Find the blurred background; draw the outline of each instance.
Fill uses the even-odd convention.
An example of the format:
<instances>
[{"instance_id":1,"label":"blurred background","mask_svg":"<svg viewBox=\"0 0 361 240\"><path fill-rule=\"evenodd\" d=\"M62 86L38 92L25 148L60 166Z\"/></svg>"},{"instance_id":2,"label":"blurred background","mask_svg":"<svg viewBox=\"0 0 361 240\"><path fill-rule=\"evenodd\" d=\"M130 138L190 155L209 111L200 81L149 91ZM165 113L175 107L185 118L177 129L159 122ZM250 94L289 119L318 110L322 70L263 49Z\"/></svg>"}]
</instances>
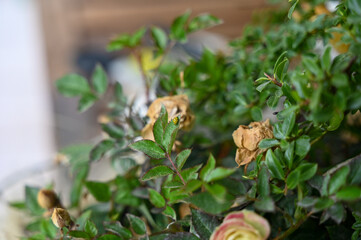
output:
<instances>
[{"instance_id":1,"label":"blurred background","mask_svg":"<svg viewBox=\"0 0 361 240\"><path fill-rule=\"evenodd\" d=\"M107 53L105 47L108 41L119 33L132 32L143 26L156 25L166 30L174 18L188 10L192 10L192 15L203 13L210 13L225 21L221 25L192 36L186 45L175 46L173 54L181 56L188 55L195 57L200 56L203 46L216 51L227 51L227 40L240 36L243 28L251 19L253 10L265 7L265 0L185 0L179 1L169 0L5 0L0 0L0 108L0 198L10 189L14 189L11 194L21 199L24 183L29 184L29 177L35 183L48 181L49 176L43 176L46 171L48 175L54 174L54 157L58 149L71 144L85 142L99 135L100 130L97 123L97 116L103 111L100 103L83 114L77 113L77 99L64 98L55 91L54 82L67 73L75 72L89 77L95 64L99 61L108 72L110 78L128 84L124 91L129 91L142 87L142 83L135 81L138 76L137 67L127 61L127 52Z\"/></svg>"}]
</instances>

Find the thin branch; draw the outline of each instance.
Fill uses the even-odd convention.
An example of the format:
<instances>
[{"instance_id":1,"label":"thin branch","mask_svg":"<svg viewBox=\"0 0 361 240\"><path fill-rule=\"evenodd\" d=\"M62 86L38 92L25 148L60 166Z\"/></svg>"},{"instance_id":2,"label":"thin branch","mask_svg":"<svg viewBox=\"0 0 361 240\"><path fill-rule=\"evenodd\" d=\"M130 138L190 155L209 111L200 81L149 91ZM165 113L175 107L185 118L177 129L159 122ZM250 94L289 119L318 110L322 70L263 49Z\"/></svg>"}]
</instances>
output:
<instances>
[{"instance_id":1,"label":"thin branch","mask_svg":"<svg viewBox=\"0 0 361 240\"><path fill-rule=\"evenodd\" d=\"M264 73L265 76L276 85L280 87L282 87L282 83L278 82L276 79L276 78L270 76L266 73Z\"/></svg>"},{"instance_id":2,"label":"thin branch","mask_svg":"<svg viewBox=\"0 0 361 240\"><path fill-rule=\"evenodd\" d=\"M294 225L293 225L279 236L276 237L272 240L281 240L286 238L299 228L308 218L309 217L314 213L312 211L310 212L302 218Z\"/></svg>"},{"instance_id":3,"label":"thin branch","mask_svg":"<svg viewBox=\"0 0 361 240\"><path fill-rule=\"evenodd\" d=\"M328 171L323 174L324 175L322 176L331 175L338 170L344 166L351 164L354 161L360 161L361 159L361 154L358 155L343 162L328 170Z\"/></svg>"},{"instance_id":4,"label":"thin branch","mask_svg":"<svg viewBox=\"0 0 361 240\"><path fill-rule=\"evenodd\" d=\"M174 163L168 153L166 153L166 156L171 163L174 169L181 180L183 184L183 185L187 185L186 184L183 178L177 169Z\"/></svg>"}]
</instances>

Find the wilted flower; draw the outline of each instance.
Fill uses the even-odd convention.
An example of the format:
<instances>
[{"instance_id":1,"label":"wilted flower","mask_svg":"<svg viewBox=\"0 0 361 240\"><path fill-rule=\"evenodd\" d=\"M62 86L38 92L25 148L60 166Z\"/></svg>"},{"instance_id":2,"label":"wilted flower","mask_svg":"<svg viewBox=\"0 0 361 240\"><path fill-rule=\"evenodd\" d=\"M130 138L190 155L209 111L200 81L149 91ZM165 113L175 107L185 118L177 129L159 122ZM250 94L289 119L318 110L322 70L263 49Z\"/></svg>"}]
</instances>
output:
<instances>
[{"instance_id":1,"label":"wilted flower","mask_svg":"<svg viewBox=\"0 0 361 240\"><path fill-rule=\"evenodd\" d=\"M232 135L235 143L238 148L236 154L235 160L239 166L247 164L256 159L257 156L266 150L258 148L258 145L261 140L268 138L273 138L273 134L272 127L270 123L268 118L265 122L253 122L248 126L240 125L237 130L234 131Z\"/></svg>"},{"instance_id":2,"label":"wilted flower","mask_svg":"<svg viewBox=\"0 0 361 240\"><path fill-rule=\"evenodd\" d=\"M69 214L66 209L60 208L54 208L53 213L51 217L53 223L56 227L61 228L66 227L70 227L74 224L73 223L71 219Z\"/></svg>"},{"instance_id":3,"label":"wilted flower","mask_svg":"<svg viewBox=\"0 0 361 240\"><path fill-rule=\"evenodd\" d=\"M45 209L51 209L60 205L59 199L58 198L56 194L53 190L44 189L40 189L37 196L37 201L40 207L44 208Z\"/></svg>"},{"instance_id":4,"label":"wilted flower","mask_svg":"<svg viewBox=\"0 0 361 240\"><path fill-rule=\"evenodd\" d=\"M160 114L162 105L164 105L168 113L168 121L175 118L179 116L179 123L181 128L185 130L189 130L192 126L194 121L194 116L190 109L189 100L187 95L176 95L174 96L169 96L156 99L150 106L148 110L147 115L150 119L150 121L143 129L141 134L144 139L154 140L152 129L155 122Z\"/></svg>"},{"instance_id":5,"label":"wilted flower","mask_svg":"<svg viewBox=\"0 0 361 240\"><path fill-rule=\"evenodd\" d=\"M268 238L270 234L270 226L267 220L259 215L251 211L243 210L244 211L229 213L225 218L222 224L215 229L211 236L210 240L264 240Z\"/></svg>"}]
</instances>

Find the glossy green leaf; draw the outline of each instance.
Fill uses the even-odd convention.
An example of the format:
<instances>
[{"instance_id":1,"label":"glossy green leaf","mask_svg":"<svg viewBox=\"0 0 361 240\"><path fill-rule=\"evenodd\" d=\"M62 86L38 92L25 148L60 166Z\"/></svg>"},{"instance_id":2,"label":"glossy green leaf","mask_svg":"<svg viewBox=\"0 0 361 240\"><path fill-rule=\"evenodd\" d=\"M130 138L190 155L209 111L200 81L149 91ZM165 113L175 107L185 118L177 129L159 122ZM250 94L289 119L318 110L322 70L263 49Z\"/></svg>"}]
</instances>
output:
<instances>
[{"instance_id":1,"label":"glossy green leaf","mask_svg":"<svg viewBox=\"0 0 361 240\"><path fill-rule=\"evenodd\" d=\"M163 214L173 219L174 220L176 220L176 214L175 210L171 207L170 206L166 206L165 210L162 212Z\"/></svg>"},{"instance_id":2,"label":"glossy green leaf","mask_svg":"<svg viewBox=\"0 0 361 240\"><path fill-rule=\"evenodd\" d=\"M127 217L134 232L140 235L144 235L146 232L146 226L142 219L141 219L138 217L131 214L126 214Z\"/></svg>"},{"instance_id":3,"label":"glossy green leaf","mask_svg":"<svg viewBox=\"0 0 361 240\"><path fill-rule=\"evenodd\" d=\"M123 138L125 134L124 129L120 125L113 123L109 123L105 124L102 124L102 130L108 134L111 137L115 139L123 139Z\"/></svg>"},{"instance_id":4,"label":"glossy green leaf","mask_svg":"<svg viewBox=\"0 0 361 240\"><path fill-rule=\"evenodd\" d=\"M277 158L271 149L270 148L267 152L266 157L266 163L271 174L273 178L284 179L285 175L284 176L284 171L281 164L280 159Z\"/></svg>"},{"instance_id":5,"label":"glossy green leaf","mask_svg":"<svg viewBox=\"0 0 361 240\"><path fill-rule=\"evenodd\" d=\"M189 18L191 12L189 10L182 15L176 18L173 22L170 29L170 37L181 42L185 42L187 40L186 33L186 24Z\"/></svg>"},{"instance_id":6,"label":"glossy green leaf","mask_svg":"<svg viewBox=\"0 0 361 240\"><path fill-rule=\"evenodd\" d=\"M310 144L310 138L308 136L304 135L302 136L296 140L295 153L297 155L301 157L301 158L305 157L310 149L311 145Z\"/></svg>"},{"instance_id":7,"label":"glossy green leaf","mask_svg":"<svg viewBox=\"0 0 361 240\"><path fill-rule=\"evenodd\" d=\"M134 150L140 151L152 158L157 159L165 158L165 153L163 149L156 143L150 140L141 140L133 143L128 146Z\"/></svg>"},{"instance_id":8,"label":"glossy green leaf","mask_svg":"<svg viewBox=\"0 0 361 240\"><path fill-rule=\"evenodd\" d=\"M291 19L292 17L292 15L299 1L300 0L296 0L291 7L288 12L288 18Z\"/></svg>"},{"instance_id":9,"label":"glossy green leaf","mask_svg":"<svg viewBox=\"0 0 361 240\"><path fill-rule=\"evenodd\" d=\"M260 92L262 92L267 85L271 83L271 81L266 81L268 82L265 82L257 86L256 90Z\"/></svg>"},{"instance_id":10,"label":"glossy green leaf","mask_svg":"<svg viewBox=\"0 0 361 240\"><path fill-rule=\"evenodd\" d=\"M259 142L258 146L260 149L264 149L271 148L280 144L280 142L276 139L264 139Z\"/></svg>"},{"instance_id":11,"label":"glossy green leaf","mask_svg":"<svg viewBox=\"0 0 361 240\"><path fill-rule=\"evenodd\" d=\"M177 133L179 129L179 117L178 115L178 120L175 125L173 119L168 123L164 131L162 146L169 155L171 151L175 141Z\"/></svg>"},{"instance_id":12,"label":"glossy green leaf","mask_svg":"<svg viewBox=\"0 0 361 240\"><path fill-rule=\"evenodd\" d=\"M262 110L258 107L254 106L256 107L252 107L251 112L252 119L255 121L261 121L262 119Z\"/></svg>"},{"instance_id":13,"label":"glossy green leaf","mask_svg":"<svg viewBox=\"0 0 361 240\"><path fill-rule=\"evenodd\" d=\"M68 234L69 236L77 238L89 239L93 238L86 232L77 230L72 230L74 231L70 231Z\"/></svg>"},{"instance_id":14,"label":"glossy green leaf","mask_svg":"<svg viewBox=\"0 0 361 240\"><path fill-rule=\"evenodd\" d=\"M90 92L90 88L88 83L86 79L83 77L79 75L75 74L69 74L56 81L56 86L58 90L63 96L70 97L81 96L86 94Z\"/></svg>"},{"instance_id":15,"label":"glossy green leaf","mask_svg":"<svg viewBox=\"0 0 361 240\"><path fill-rule=\"evenodd\" d=\"M113 140L107 139L106 139L97 144L91 151L89 157L90 157L90 161L97 161L99 160L103 157L105 153L114 147L115 143Z\"/></svg>"},{"instance_id":16,"label":"glossy green leaf","mask_svg":"<svg viewBox=\"0 0 361 240\"><path fill-rule=\"evenodd\" d=\"M203 14L198 16L197 16L191 20L188 26L188 32L198 31L199 30L209 28L211 27L219 24L223 22L218 18L212 15L208 14Z\"/></svg>"},{"instance_id":17,"label":"glossy green leaf","mask_svg":"<svg viewBox=\"0 0 361 240\"><path fill-rule=\"evenodd\" d=\"M182 169L186 161L191 153L191 149L186 149L182 151L177 155L177 156L175 160L177 168L180 170Z\"/></svg>"},{"instance_id":18,"label":"glossy green leaf","mask_svg":"<svg viewBox=\"0 0 361 240\"><path fill-rule=\"evenodd\" d=\"M152 189L148 189L149 195L149 199L150 201L155 207L160 208L164 207L165 205L165 200L161 194L156 191Z\"/></svg>"},{"instance_id":19,"label":"glossy green leaf","mask_svg":"<svg viewBox=\"0 0 361 240\"><path fill-rule=\"evenodd\" d=\"M157 166L149 170L143 175L142 180L145 181L152 179L166 176L174 173L174 171L168 167L163 165L159 166Z\"/></svg>"},{"instance_id":20,"label":"glossy green leaf","mask_svg":"<svg viewBox=\"0 0 361 240\"><path fill-rule=\"evenodd\" d=\"M114 233L121 237L125 239L129 239L133 236L132 235L131 231L121 225L120 222L116 222L114 223L105 223L104 226L107 231Z\"/></svg>"},{"instance_id":21,"label":"glossy green leaf","mask_svg":"<svg viewBox=\"0 0 361 240\"><path fill-rule=\"evenodd\" d=\"M321 63L322 69L328 73L330 72L331 64L331 52L332 48L331 46L327 46L325 50L323 56L322 54Z\"/></svg>"},{"instance_id":22,"label":"glossy green leaf","mask_svg":"<svg viewBox=\"0 0 361 240\"><path fill-rule=\"evenodd\" d=\"M342 187L346 184L346 182L347 178L350 172L350 168L349 166L345 166L341 168L331 177L329 184L329 193L330 195L335 193Z\"/></svg>"},{"instance_id":23,"label":"glossy green leaf","mask_svg":"<svg viewBox=\"0 0 361 240\"><path fill-rule=\"evenodd\" d=\"M202 180L206 180L205 179L212 170L214 169L216 164L216 160L214 158L212 154L211 153L208 159L207 164L201 169L200 173L200 177Z\"/></svg>"},{"instance_id":24,"label":"glossy green leaf","mask_svg":"<svg viewBox=\"0 0 361 240\"><path fill-rule=\"evenodd\" d=\"M313 163L304 163L302 164L296 168L297 169L295 170L300 172L299 180L302 181L306 181L310 179L316 174L318 165Z\"/></svg>"},{"instance_id":25,"label":"glossy green leaf","mask_svg":"<svg viewBox=\"0 0 361 240\"><path fill-rule=\"evenodd\" d=\"M98 231L95 225L92 221L88 220L85 225L84 227L84 231L89 234L92 238L96 236L98 233Z\"/></svg>"},{"instance_id":26,"label":"glossy green leaf","mask_svg":"<svg viewBox=\"0 0 361 240\"><path fill-rule=\"evenodd\" d=\"M152 37L155 43L155 44L159 49L164 50L166 48L168 39L166 34L161 28L157 27L152 27L151 30Z\"/></svg>"},{"instance_id":27,"label":"glossy green leaf","mask_svg":"<svg viewBox=\"0 0 361 240\"><path fill-rule=\"evenodd\" d=\"M122 240L124 239L120 237L115 235L109 234L105 234L97 238L97 240Z\"/></svg>"},{"instance_id":28,"label":"glossy green leaf","mask_svg":"<svg viewBox=\"0 0 361 240\"><path fill-rule=\"evenodd\" d=\"M204 181L209 182L216 181L225 178L234 173L236 169L231 169L220 167L213 169L207 176L206 174Z\"/></svg>"},{"instance_id":29,"label":"glossy green leaf","mask_svg":"<svg viewBox=\"0 0 361 240\"><path fill-rule=\"evenodd\" d=\"M354 201L361 198L361 188L356 186L348 186L343 188L336 193L336 198L339 200L350 201Z\"/></svg>"},{"instance_id":30,"label":"glossy green leaf","mask_svg":"<svg viewBox=\"0 0 361 240\"><path fill-rule=\"evenodd\" d=\"M109 201L111 197L111 193L110 188L108 184L102 182L88 181L85 184L85 185L90 193L94 196L96 200L101 202L105 202Z\"/></svg>"},{"instance_id":31,"label":"glossy green leaf","mask_svg":"<svg viewBox=\"0 0 361 240\"><path fill-rule=\"evenodd\" d=\"M98 99L97 98L94 94L90 93L85 93L80 99L78 105L78 110L79 112L83 112L90 108Z\"/></svg>"},{"instance_id":32,"label":"glossy green leaf","mask_svg":"<svg viewBox=\"0 0 361 240\"><path fill-rule=\"evenodd\" d=\"M289 189L293 189L297 186L300 181L300 171L296 170L292 171L288 176L286 181L287 185L287 186Z\"/></svg>"},{"instance_id":33,"label":"glossy green leaf","mask_svg":"<svg viewBox=\"0 0 361 240\"><path fill-rule=\"evenodd\" d=\"M282 131L285 136L289 136L293 129L295 124L296 116L295 112L291 112L284 120L282 124Z\"/></svg>"},{"instance_id":34,"label":"glossy green leaf","mask_svg":"<svg viewBox=\"0 0 361 240\"><path fill-rule=\"evenodd\" d=\"M107 89L108 83L107 75L104 70L100 64L97 64L92 75L92 84L94 89L97 93L101 95L105 93Z\"/></svg>"},{"instance_id":35,"label":"glossy green leaf","mask_svg":"<svg viewBox=\"0 0 361 240\"><path fill-rule=\"evenodd\" d=\"M210 215L198 210L192 209L191 208L192 218L192 225L193 225L196 232L202 240L208 240L214 231L215 229L220 223L216 217Z\"/></svg>"},{"instance_id":36,"label":"glossy green leaf","mask_svg":"<svg viewBox=\"0 0 361 240\"><path fill-rule=\"evenodd\" d=\"M290 170L291 168L292 170L293 162L295 146L295 142L293 140L288 146L285 152L285 153L284 157L285 155L286 164Z\"/></svg>"},{"instance_id":37,"label":"glossy green leaf","mask_svg":"<svg viewBox=\"0 0 361 240\"><path fill-rule=\"evenodd\" d=\"M269 196L270 192L269 179L269 173L266 165L264 164L262 164L258 175L257 188L257 190L261 198L265 198L265 197Z\"/></svg>"}]
</instances>

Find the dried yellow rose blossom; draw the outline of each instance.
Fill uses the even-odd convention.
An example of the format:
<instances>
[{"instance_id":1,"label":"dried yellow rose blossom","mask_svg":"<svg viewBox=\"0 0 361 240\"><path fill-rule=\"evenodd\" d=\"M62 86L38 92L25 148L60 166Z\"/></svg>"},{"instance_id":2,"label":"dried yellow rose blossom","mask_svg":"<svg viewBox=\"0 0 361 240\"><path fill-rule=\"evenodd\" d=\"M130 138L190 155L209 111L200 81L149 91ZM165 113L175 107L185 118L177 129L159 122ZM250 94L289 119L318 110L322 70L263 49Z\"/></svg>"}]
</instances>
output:
<instances>
[{"instance_id":1,"label":"dried yellow rose blossom","mask_svg":"<svg viewBox=\"0 0 361 240\"><path fill-rule=\"evenodd\" d=\"M41 207L44 209L52 209L52 208L60 206L60 202L59 199L56 194L53 190L44 189L40 189L37 196L37 201L40 207Z\"/></svg>"},{"instance_id":2,"label":"dried yellow rose blossom","mask_svg":"<svg viewBox=\"0 0 361 240\"><path fill-rule=\"evenodd\" d=\"M148 110L147 115L150 119L150 121L143 129L141 134L144 139L154 140L152 129L155 122L160 114L162 105L164 105L168 113L168 122L178 116L181 118L179 118L180 128L186 130L190 130L194 122L194 116L190 109L189 100L187 95L176 95L174 96L169 96L156 99L150 106Z\"/></svg>"},{"instance_id":3,"label":"dried yellow rose blossom","mask_svg":"<svg viewBox=\"0 0 361 240\"><path fill-rule=\"evenodd\" d=\"M67 210L62 208L54 208L53 213L51 217L53 223L56 227L61 228L66 227L70 227L74 224L73 223Z\"/></svg>"},{"instance_id":4,"label":"dried yellow rose blossom","mask_svg":"<svg viewBox=\"0 0 361 240\"><path fill-rule=\"evenodd\" d=\"M252 161L256 159L257 156L265 151L267 149L258 149L258 145L261 140L269 138L274 138L273 133L272 127L270 123L268 118L265 122L252 122L249 126L240 125L237 130L234 131L232 135L235 143L238 148L236 154L235 160L239 166L248 164Z\"/></svg>"}]
</instances>

